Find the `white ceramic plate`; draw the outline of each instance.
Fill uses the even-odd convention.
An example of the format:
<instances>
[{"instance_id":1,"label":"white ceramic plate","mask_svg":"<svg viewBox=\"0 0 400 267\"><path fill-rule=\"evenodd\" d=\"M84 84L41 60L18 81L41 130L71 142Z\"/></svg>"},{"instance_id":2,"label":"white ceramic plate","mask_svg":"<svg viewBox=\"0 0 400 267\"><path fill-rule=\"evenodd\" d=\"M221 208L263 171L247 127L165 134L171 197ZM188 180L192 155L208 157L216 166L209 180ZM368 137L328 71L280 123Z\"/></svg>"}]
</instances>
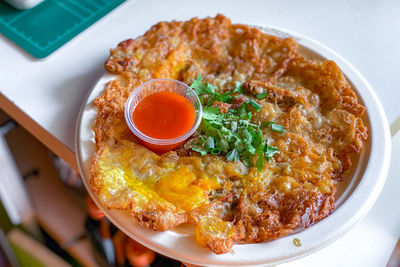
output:
<instances>
[{"instance_id":1,"label":"white ceramic plate","mask_svg":"<svg viewBox=\"0 0 400 267\"><path fill-rule=\"evenodd\" d=\"M369 128L369 139L356 165L345 174L344 182L339 185L335 205L337 209L328 217L307 229L302 229L296 233L274 241L251 244L238 244L233 246L233 252L221 255L214 254L209 249L200 247L196 244L190 228L184 226L172 231L156 232L141 226L128 214L121 211L102 209L106 216L119 228L131 237L148 247L162 254L187 263L205 266L227 266L270 265L286 262L309 254L327 245L340 237L347 231L368 212L376 200L384 184L389 166L391 147L391 141L388 123L382 107L377 97L369 84L356 69L338 54L321 44L309 38L302 35L273 27L264 27L254 26L270 34L285 38L291 36L295 38L299 44L301 53L309 57L327 58L336 62L356 90L361 100L367 109L366 124ZM96 110L93 104L94 99L103 92L108 81L116 77L106 74L100 78L83 103L77 124L76 133L76 150L78 163L83 181L90 195L99 207L102 207L96 195L92 192L89 180L89 163L94 151L94 134L92 130L96 115ZM293 238L299 238L303 244L299 247L294 246Z\"/></svg>"}]
</instances>

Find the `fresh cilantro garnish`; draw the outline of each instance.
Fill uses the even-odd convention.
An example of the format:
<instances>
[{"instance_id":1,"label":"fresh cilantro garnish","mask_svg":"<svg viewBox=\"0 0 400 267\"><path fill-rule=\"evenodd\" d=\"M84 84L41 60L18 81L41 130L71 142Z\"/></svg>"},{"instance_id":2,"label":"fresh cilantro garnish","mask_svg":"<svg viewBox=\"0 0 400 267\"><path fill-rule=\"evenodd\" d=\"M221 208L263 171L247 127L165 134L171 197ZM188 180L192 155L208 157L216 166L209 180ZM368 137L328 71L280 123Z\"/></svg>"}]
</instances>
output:
<instances>
[{"instance_id":1,"label":"fresh cilantro garnish","mask_svg":"<svg viewBox=\"0 0 400 267\"><path fill-rule=\"evenodd\" d=\"M220 109L219 108L210 106L211 107L207 107L203 108L203 112L202 118L211 121L220 121L223 119L223 115L219 113Z\"/></svg>"},{"instance_id":2,"label":"fresh cilantro garnish","mask_svg":"<svg viewBox=\"0 0 400 267\"><path fill-rule=\"evenodd\" d=\"M200 153L202 157L203 156L207 154L207 150L199 146L192 146L192 150Z\"/></svg>"},{"instance_id":3,"label":"fresh cilantro garnish","mask_svg":"<svg viewBox=\"0 0 400 267\"><path fill-rule=\"evenodd\" d=\"M203 156L209 153L215 155L224 155L229 162L234 162L241 160L246 166L251 167L255 165L260 172L263 168L265 158L268 162L279 151L277 147L271 146L265 141L261 128L271 125L271 130L283 133L283 126L272 122L268 122L258 125L251 123L252 112L257 112L261 110L261 105L252 99L244 101L242 104L234 106L225 113L221 111L219 107L213 107L215 101L229 104L233 103L235 98L244 93L240 83L236 83L236 89L220 93L216 87L208 83L201 82L201 74L193 82L191 86L201 99L203 107L202 121L199 130L199 140L191 146L192 150L197 151ZM257 99L262 99L266 97L268 93L263 93L256 96Z\"/></svg>"},{"instance_id":4,"label":"fresh cilantro garnish","mask_svg":"<svg viewBox=\"0 0 400 267\"><path fill-rule=\"evenodd\" d=\"M214 95L215 93L215 87L208 83L203 84L201 80L201 75L199 75L193 82L191 86L190 86L195 92L198 96L209 94Z\"/></svg>"},{"instance_id":5,"label":"fresh cilantro garnish","mask_svg":"<svg viewBox=\"0 0 400 267\"><path fill-rule=\"evenodd\" d=\"M209 106L215 101L226 103L232 103L235 97L234 94L237 93L242 94L243 90L240 83L237 84L235 89L233 91L229 91L222 93L217 92L217 88L207 82L203 84L201 80L201 75L199 75L193 82L191 86L190 86L200 98L201 102L202 102L203 106Z\"/></svg>"}]
</instances>

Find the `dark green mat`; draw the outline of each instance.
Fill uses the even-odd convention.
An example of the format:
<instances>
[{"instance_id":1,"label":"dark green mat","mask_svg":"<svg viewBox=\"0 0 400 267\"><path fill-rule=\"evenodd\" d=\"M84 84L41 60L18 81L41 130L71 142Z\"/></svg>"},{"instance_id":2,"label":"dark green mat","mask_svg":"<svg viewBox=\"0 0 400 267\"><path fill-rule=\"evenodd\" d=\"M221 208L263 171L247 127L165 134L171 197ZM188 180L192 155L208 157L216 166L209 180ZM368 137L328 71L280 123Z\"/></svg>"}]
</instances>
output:
<instances>
[{"instance_id":1,"label":"dark green mat","mask_svg":"<svg viewBox=\"0 0 400 267\"><path fill-rule=\"evenodd\" d=\"M63 45L91 25L126 0L46 0L32 9L21 11L13 8L0 0L0 32L31 54L38 58L43 58L47 56Z\"/></svg>"}]
</instances>

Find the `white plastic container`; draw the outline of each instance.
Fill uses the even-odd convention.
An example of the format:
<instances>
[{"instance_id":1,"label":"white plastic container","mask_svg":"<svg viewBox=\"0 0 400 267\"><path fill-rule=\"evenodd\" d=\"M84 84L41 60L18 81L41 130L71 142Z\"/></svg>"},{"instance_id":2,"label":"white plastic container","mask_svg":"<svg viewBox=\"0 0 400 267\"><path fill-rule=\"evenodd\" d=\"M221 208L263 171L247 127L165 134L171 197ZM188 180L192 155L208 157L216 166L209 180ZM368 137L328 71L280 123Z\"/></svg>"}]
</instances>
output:
<instances>
[{"instance_id":1,"label":"white plastic container","mask_svg":"<svg viewBox=\"0 0 400 267\"><path fill-rule=\"evenodd\" d=\"M187 139L194 134L200 124L202 116L202 105L196 93L187 85L179 81L171 79L154 79L142 84L134 89L131 93L125 105L125 119L128 126L135 135L141 141L143 145L157 153L161 153L176 149L183 145ZM133 121L132 116L133 111L142 99L149 95L156 93L157 92L171 92L183 96L192 103L195 113L195 120L193 125L189 131L182 135L172 139L159 139L148 136L141 132L136 126Z\"/></svg>"}]
</instances>

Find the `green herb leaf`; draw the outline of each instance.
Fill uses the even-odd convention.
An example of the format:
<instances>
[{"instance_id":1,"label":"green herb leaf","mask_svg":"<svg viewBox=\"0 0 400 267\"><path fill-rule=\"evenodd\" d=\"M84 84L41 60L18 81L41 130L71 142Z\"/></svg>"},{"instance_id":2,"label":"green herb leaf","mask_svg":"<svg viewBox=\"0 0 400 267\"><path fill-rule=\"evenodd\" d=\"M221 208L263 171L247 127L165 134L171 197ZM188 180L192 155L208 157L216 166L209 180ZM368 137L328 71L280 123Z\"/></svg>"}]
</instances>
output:
<instances>
[{"instance_id":1,"label":"green herb leaf","mask_svg":"<svg viewBox=\"0 0 400 267\"><path fill-rule=\"evenodd\" d=\"M217 121L221 121L224 115L220 114L219 108L215 107L206 107L202 109L204 110L203 111L202 118L207 120L212 121L216 120Z\"/></svg>"},{"instance_id":2,"label":"green herb leaf","mask_svg":"<svg viewBox=\"0 0 400 267\"><path fill-rule=\"evenodd\" d=\"M202 157L203 156L207 154L207 152L204 148L196 146L192 146L191 148L192 150L200 153Z\"/></svg>"},{"instance_id":3,"label":"green herb leaf","mask_svg":"<svg viewBox=\"0 0 400 267\"><path fill-rule=\"evenodd\" d=\"M279 152L278 147L269 146L265 140L262 132L260 128L270 126L272 131L283 132L283 126L272 122L266 122L261 125L255 124L250 121L254 110L258 112L262 107L253 98L244 102L237 108L230 108L227 113L221 113L220 108L212 106L215 101L226 103L232 103L237 94L243 94L243 89L240 83L236 83L236 88L232 91L227 91L220 93L216 87L208 83L203 84L199 75L191 86L202 100L203 110L202 120L198 130L200 134L198 140L192 146L193 150L198 152L203 156L208 153L215 155L225 155L227 161L231 162L240 160L248 167L257 167L258 171L263 171L264 159L270 161L273 156ZM257 99L263 99L269 94L265 92L256 96Z\"/></svg>"},{"instance_id":4,"label":"green herb leaf","mask_svg":"<svg viewBox=\"0 0 400 267\"><path fill-rule=\"evenodd\" d=\"M256 98L259 100L266 98L268 95L268 91L266 91L262 93L256 95Z\"/></svg>"},{"instance_id":5,"label":"green herb leaf","mask_svg":"<svg viewBox=\"0 0 400 267\"><path fill-rule=\"evenodd\" d=\"M199 75L193 82L190 87L194 90L197 95L199 96L207 94L215 95L215 87L208 83L204 84L202 83L201 79L201 75Z\"/></svg>"},{"instance_id":6,"label":"green herb leaf","mask_svg":"<svg viewBox=\"0 0 400 267\"><path fill-rule=\"evenodd\" d=\"M212 85L207 82L206 83L206 87L207 87L206 91L210 94L215 94L216 87Z\"/></svg>"},{"instance_id":7,"label":"green herb leaf","mask_svg":"<svg viewBox=\"0 0 400 267\"><path fill-rule=\"evenodd\" d=\"M222 94L216 93L216 97L215 97L217 101L223 102L226 103L231 103L233 102L233 98L234 98L231 91L228 91Z\"/></svg>"}]
</instances>

